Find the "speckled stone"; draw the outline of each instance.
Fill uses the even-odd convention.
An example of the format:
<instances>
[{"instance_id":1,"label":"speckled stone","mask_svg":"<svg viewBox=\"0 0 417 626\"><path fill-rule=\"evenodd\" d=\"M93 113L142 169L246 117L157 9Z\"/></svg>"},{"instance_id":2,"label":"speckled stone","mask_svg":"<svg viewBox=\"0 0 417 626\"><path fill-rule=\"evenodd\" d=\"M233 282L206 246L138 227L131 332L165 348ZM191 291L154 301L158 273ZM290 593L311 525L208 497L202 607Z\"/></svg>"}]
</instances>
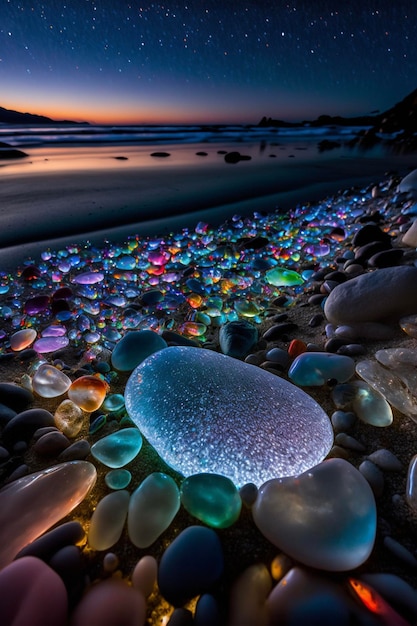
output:
<instances>
[{"instance_id":1,"label":"speckled stone","mask_svg":"<svg viewBox=\"0 0 417 626\"><path fill-rule=\"evenodd\" d=\"M271 478L299 473L312 467L324 459L333 444L333 432L329 419L323 410L310 396L290 383L265 371L227 356L207 350L184 347L171 347L156 353L144 361L132 374L125 389L126 407L130 417L165 461L184 476L208 472L224 475L229 478L239 487L249 482L259 485Z\"/></svg>"}]
</instances>

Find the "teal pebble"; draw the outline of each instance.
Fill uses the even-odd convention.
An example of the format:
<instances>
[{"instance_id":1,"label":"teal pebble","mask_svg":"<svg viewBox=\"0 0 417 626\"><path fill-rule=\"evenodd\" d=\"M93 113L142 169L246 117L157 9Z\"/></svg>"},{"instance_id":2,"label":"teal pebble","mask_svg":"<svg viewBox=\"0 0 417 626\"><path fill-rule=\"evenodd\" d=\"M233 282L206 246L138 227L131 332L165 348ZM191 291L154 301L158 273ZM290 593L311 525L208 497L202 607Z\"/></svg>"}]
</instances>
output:
<instances>
[{"instance_id":1,"label":"teal pebble","mask_svg":"<svg viewBox=\"0 0 417 626\"><path fill-rule=\"evenodd\" d=\"M116 370L128 372L132 371L144 360L152 354L164 348L168 345L164 339L154 331L148 330L142 330L138 331L130 331L117 343L112 353L111 360L112 365Z\"/></svg>"},{"instance_id":2,"label":"teal pebble","mask_svg":"<svg viewBox=\"0 0 417 626\"><path fill-rule=\"evenodd\" d=\"M131 473L127 470L123 469L115 469L108 472L105 476L105 481L107 485L110 489L117 490L124 489L128 486L130 482L132 477Z\"/></svg>"},{"instance_id":3,"label":"teal pebble","mask_svg":"<svg viewBox=\"0 0 417 626\"><path fill-rule=\"evenodd\" d=\"M139 452L142 446L142 436L137 428L126 428L113 433L96 442L91 448L91 453L93 457L105 465L112 468L119 468L125 465L134 459Z\"/></svg>"},{"instance_id":4,"label":"teal pebble","mask_svg":"<svg viewBox=\"0 0 417 626\"><path fill-rule=\"evenodd\" d=\"M106 415L99 415L90 425L89 430L89 434L94 434L100 430L105 424L107 420L107 419Z\"/></svg>"},{"instance_id":5,"label":"teal pebble","mask_svg":"<svg viewBox=\"0 0 417 626\"><path fill-rule=\"evenodd\" d=\"M296 358L289 369L288 376L294 384L302 386L320 386L325 384L328 380L333 379L340 383L346 382L354 375L355 369L355 363L353 359L347 356L330 353L320 352L305 352Z\"/></svg>"},{"instance_id":6,"label":"teal pebble","mask_svg":"<svg viewBox=\"0 0 417 626\"><path fill-rule=\"evenodd\" d=\"M117 412L125 406L124 396L121 394L109 394L104 401L101 408L108 412Z\"/></svg>"},{"instance_id":7,"label":"teal pebble","mask_svg":"<svg viewBox=\"0 0 417 626\"><path fill-rule=\"evenodd\" d=\"M233 482L228 478L218 474L208 473L194 474L183 481L181 488L181 502L184 507L189 513L209 526L216 528L226 528L232 525L239 517L241 511L242 501L240 496Z\"/></svg>"}]
</instances>

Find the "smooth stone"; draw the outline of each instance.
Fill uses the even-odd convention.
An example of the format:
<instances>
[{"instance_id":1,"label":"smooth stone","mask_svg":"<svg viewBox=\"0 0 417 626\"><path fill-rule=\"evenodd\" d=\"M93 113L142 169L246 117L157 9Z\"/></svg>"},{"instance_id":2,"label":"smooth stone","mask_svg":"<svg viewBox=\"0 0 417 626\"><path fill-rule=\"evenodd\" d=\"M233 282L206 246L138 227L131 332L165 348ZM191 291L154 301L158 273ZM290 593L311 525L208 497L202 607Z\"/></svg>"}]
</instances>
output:
<instances>
[{"instance_id":1,"label":"smooth stone","mask_svg":"<svg viewBox=\"0 0 417 626\"><path fill-rule=\"evenodd\" d=\"M166 341L159 335L155 332L150 330L141 330L139 331L130 331L117 343L112 353L111 358L112 366L117 370L126 372L130 372L136 368L142 361L152 354L167 347Z\"/></svg>"},{"instance_id":2,"label":"smooth stone","mask_svg":"<svg viewBox=\"0 0 417 626\"><path fill-rule=\"evenodd\" d=\"M96 376L85 375L78 378L73 382L68 390L68 398L83 410L87 412L92 412L98 409L104 401L106 394L108 390L108 386L106 382L100 378Z\"/></svg>"},{"instance_id":3,"label":"smooth stone","mask_svg":"<svg viewBox=\"0 0 417 626\"><path fill-rule=\"evenodd\" d=\"M398 186L398 190L400 193L417 192L417 168L405 176L400 182Z\"/></svg>"},{"instance_id":4,"label":"smooth stone","mask_svg":"<svg viewBox=\"0 0 417 626\"><path fill-rule=\"evenodd\" d=\"M147 477L132 494L130 501L128 515L128 532L131 543L140 548L146 548L153 544L170 525L180 508L180 492L174 480L166 474L158 472L154 472Z\"/></svg>"},{"instance_id":5,"label":"smooth stone","mask_svg":"<svg viewBox=\"0 0 417 626\"><path fill-rule=\"evenodd\" d=\"M88 535L88 543L93 550L106 550L113 546L120 539L126 519L129 503L130 496L128 491L124 490L120 490L111 493L105 496L100 500L95 509L91 519Z\"/></svg>"},{"instance_id":6,"label":"smooth stone","mask_svg":"<svg viewBox=\"0 0 417 626\"><path fill-rule=\"evenodd\" d=\"M406 500L408 504L413 510L417 511L417 453L410 460L407 472L406 491Z\"/></svg>"},{"instance_id":7,"label":"smooth stone","mask_svg":"<svg viewBox=\"0 0 417 626\"><path fill-rule=\"evenodd\" d=\"M405 618L412 622L417 621L417 591L408 583L397 575L387 573L364 573L360 575L359 580L365 582L378 592L385 600L391 604L393 608L404 614Z\"/></svg>"},{"instance_id":8,"label":"smooth stone","mask_svg":"<svg viewBox=\"0 0 417 626\"><path fill-rule=\"evenodd\" d=\"M150 555L144 555L138 562L134 568L131 577L132 586L141 593L146 599L153 592L156 587L157 580L158 564L156 558Z\"/></svg>"},{"instance_id":9,"label":"smooth stone","mask_svg":"<svg viewBox=\"0 0 417 626\"><path fill-rule=\"evenodd\" d=\"M38 454L42 456L56 456L64 450L69 447L70 443L68 439L63 433L59 432L52 432L45 434L37 440L33 446L33 451Z\"/></svg>"},{"instance_id":10,"label":"smooth stone","mask_svg":"<svg viewBox=\"0 0 417 626\"><path fill-rule=\"evenodd\" d=\"M52 365L45 363L39 366L32 379L32 383L33 391L38 395L44 398L55 398L67 392L72 383L71 379L63 372Z\"/></svg>"},{"instance_id":11,"label":"smooth stone","mask_svg":"<svg viewBox=\"0 0 417 626\"><path fill-rule=\"evenodd\" d=\"M29 441L33 434L38 428L48 426L55 426L53 415L49 411L39 408L34 408L19 413L6 424L2 435L6 444L20 440Z\"/></svg>"},{"instance_id":12,"label":"smooth stone","mask_svg":"<svg viewBox=\"0 0 417 626\"><path fill-rule=\"evenodd\" d=\"M14 417L16 416L17 412L9 407L5 405L0 403L0 425L3 426Z\"/></svg>"},{"instance_id":13,"label":"smooth stone","mask_svg":"<svg viewBox=\"0 0 417 626\"><path fill-rule=\"evenodd\" d=\"M353 427L356 420L356 415L352 412L348 412L340 410L336 410L331 416L331 420L333 427L336 431L343 431L348 430Z\"/></svg>"},{"instance_id":14,"label":"smooth stone","mask_svg":"<svg viewBox=\"0 0 417 626\"><path fill-rule=\"evenodd\" d=\"M89 443L86 439L82 439L73 443L67 448L61 452L57 459L61 462L71 461L78 460L83 460L87 458L90 453L91 448Z\"/></svg>"},{"instance_id":15,"label":"smooth stone","mask_svg":"<svg viewBox=\"0 0 417 626\"><path fill-rule=\"evenodd\" d=\"M382 242L387 245L391 245L391 238L388 234L381 230L381 228L375 224L367 224L357 231L353 238L352 243L354 247L361 247L370 243L377 242Z\"/></svg>"},{"instance_id":16,"label":"smooth stone","mask_svg":"<svg viewBox=\"0 0 417 626\"><path fill-rule=\"evenodd\" d=\"M34 556L47 561L60 549L69 545L73 545L81 541L85 535L82 525L77 521L72 521L62 524L54 529L47 532L37 539L26 546L16 555L15 559L21 558L25 556Z\"/></svg>"},{"instance_id":17,"label":"smooth stone","mask_svg":"<svg viewBox=\"0 0 417 626\"><path fill-rule=\"evenodd\" d=\"M366 360L359 362L356 366L356 372L362 378L376 391L380 393L388 403L415 421L417 421L417 399L406 386L403 376L398 376L398 370L390 370L373 360Z\"/></svg>"},{"instance_id":18,"label":"smooth stone","mask_svg":"<svg viewBox=\"0 0 417 626\"><path fill-rule=\"evenodd\" d=\"M339 325L378 321L386 319L397 319L417 312L417 290L413 289L417 279L417 267L407 266L400 266L392 268L388 268L363 274L337 286L328 296L324 305L324 312L329 322Z\"/></svg>"},{"instance_id":19,"label":"smooth stone","mask_svg":"<svg viewBox=\"0 0 417 626\"><path fill-rule=\"evenodd\" d=\"M265 272L265 278L268 283L275 286L294 286L303 284L304 280L301 275L297 272L293 270L288 270L279 266Z\"/></svg>"},{"instance_id":20,"label":"smooth stone","mask_svg":"<svg viewBox=\"0 0 417 626\"><path fill-rule=\"evenodd\" d=\"M69 338L65 336L59 336L57 337L43 337L38 339L34 342L33 347L39 354L44 354L57 351L62 349L68 346L69 342Z\"/></svg>"},{"instance_id":21,"label":"smooth stone","mask_svg":"<svg viewBox=\"0 0 417 626\"><path fill-rule=\"evenodd\" d=\"M32 556L27 556L9 564L0 571L0 613L2 626L67 626L68 602L66 589L64 583L54 570L41 560Z\"/></svg>"},{"instance_id":22,"label":"smooth stone","mask_svg":"<svg viewBox=\"0 0 417 626\"><path fill-rule=\"evenodd\" d=\"M368 263L369 267L379 268L383 268L392 267L399 265L404 255L404 251L398 248L388 249L390 250L381 251L375 254L369 258Z\"/></svg>"},{"instance_id":23,"label":"smooth stone","mask_svg":"<svg viewBox=\"0 0 417 626\"><path fill-rule=\"evenodd\" d=\"M93 457L108 467L113 468L119 468L131 462L138 454L141 449L143 441L141 434L136 427L122 429L104 437L91 446L91 453Z\"/></svg>"},{"instance_id":24,"label":"smooth stone","mask_svg":"<svg viewBox=\"0 0 417 626\"><path fill-rule=\"evenodd\" d=\"M335 443L343 447L356 452L362 453L366 451L365 447L362 443L352 436L342 432L336 435L335 439Z\"/></svg>"},{"instance_id":25,"label":"smooth stone","mask_svg":"<svg viewBox=\"0 0 417 626\"><path fill-rule=\"evenodd\" d=\"M354 381L336 386L332 391L332 399L337 407L344 410L352 410L362 422L379 427L388 427L393 421L393 414L390 406L382 394L365 382L354 380Z\"/></svg>"},{"instance_id":26,"label":"smooth stone","mask_svg":"<svg viewBox=\"0 0 417 626\"><path fill-rule=\"evenodd\" d=\"M13 351L21 351L29 347L33 343L37 336L37 332L31 328L26 328L18 331L12 334L10 338L10 346Z\"/></svg>"},{"instance_id":27,"label":"smooth stone","mask_svg":"<svg viewBox=\"0 0 417 626\"><path fill-rule=\"evenodd\" d=\"M305 570L300 567L293 567L278 584L272 590L267 599L266 604L269 617L268 626L336 626L348 626L352 623L350 618L351 614L350 599L340 586L331 580L312 572Z\"/></svg>"},{"instance_id":28,"label":"smooth stone","mask_svg":"<svg viewBox=\"0 0 417 626\"><path fill-rule=\"evenodd\" d=\"M115 490L121 489L125 489L129 484L131 480L132 476L128 470L122 469L115 469L108 472L105 476L105 481L108 487Z\"/></svg>"},{"instance_id":29,"label":"smooth stone","mask_svg":"<svg viewBox=\"0 0 417 626\"><path fill-rule=\"evenodd\" d=\"M250 351L257 342L258 338L258 329L252 324L245 320L238 320L229 322L221 326L219 333L219 342L222 353L231 357L238 358L244 358Z\"/></svg>"},{"instance_id":30,"label":"smooth stone","mask_svg":"<svg viewBox=\"0 0 417 626\"><path fill-rule=\"evenodd\" d=\"M231 592L229 614L228 626L263 626L268 626L270 617L269 611L266 605L266 600L272 588L272 581L271 576L266 566L260 562L247 568L237 579L234 583Z\"/></svg>"},{"instance_id":31,"label":"smooth stone","mask_svg":"<svg viewBox=\"0 0 417 626\"><path fill-rule=\"evenodd\" d=\"M217 600L213 595L207 593L202 595L201 595L196 604L194 616L194 626L216 626L222 623L222 619L219 604Z\"/></svg>"},{"instance_id":32,"label":"smooth stone","mask_svg":"<svg viewBox=\"0 0 417 626\"><path fill-rule=\"evenodd\" d=\"M260 488L258 497L252 509L253 517L256 525L265 537L289 556L309 566L330 571L343 571L355 568L365 562L373 548L376 532L376 511L375 498L369 485L363 476L349 463L341 459L329 459L297 477L270 480Z\"/></svg>"},{"instance_id":33,"label":"smooth stone","mask_svg":"<svg viewBox=\"0 0 417 626\"><path fill-rule=\"evenodd\" d=\"M241 496L242 503L248 507L252 506L256 500L258 493L258 487L253 483L248 483L244 485L239 489L240 498Z\"/></svg>"},{"instance_id":34,"label":"smooth stone","mask_svg":"<svg viewBox=\"0 0 417 626\"><path fill-rule=\"evenodd\" d=\"M59 405L55 411L54 416L54 420L57 427L65 436L73 438L78 435L84 424L84 414L79 406L78 406L71 400L65 398Z\"/></svg>"},{"instance_id":35,"label":"smooth stone","mask_svg":"<svg viewBox=\"0 0 417 626\"><path fill-rule=\"evenodd\" d=\"M401 244L409 247L416 248L417 248L417 220L414 220L411 225L402 237L401 242Z\"/></svg>"},{"instance_id":36,"label":"smooth stone","mask_svg":"<svg viewBox=\"0 0 417 626\"><path fill-rule=\"evenodd\" d=\"M371 461L369 459L365 459L359 466L358 468L361 473L366 479L370 485L375 496L375 497L379 497L383 494L384 488L384 483L385 483L383 474L379 468Z\"/></svg>"},{"instance_id":37,"label":"smooth stone","mask_svg":"<svg viewBox=\"0 0 417 626\"><path fill-rule=\"evenodd\" d=\"M383 542L384 547L386 548L401 561L406 565L414 569L417 569L417 560L413 554L406 547L396 540L389 536L385 536Z\"/></svg>"},{"instance_id":38,"label":"smooth stone","mask_svg":"<svg viewBox=\"0 0 417 626\"><path fill-rule=\"evenodd\" d=\"M270 361L279 365L283 368L285 368L289 365L290 357L287 351L281 348L273 348L268 350L265 356Z\"/></svg>"},{"instance_id":39,"label":"smooth stone","mask_svg":"<svg viewBox=\"0 0 417 626\"><path fill-rule=\"evenodd\" d=\"M181 607L179 608L175 608L170 617L168 623L167 621L167 626L195 626L192 612L188 609Z\"/></svg>"},{"instance_id":40,"label":"smooth stone","mask_svg":"<svg viewBox=\"0 0 417 626\"><path fill-rule=\"evenodd\" d=\"M158 587L164 598L174 606L181 606L193 597L210 591L211 587L219 580L223 572L224 560L221 543L218 536L214 530L201 526L189 526L176 537L164 552L160 561L158 573Z\"/></svg>"},{"instance_id":41,"label":"smooth stone","mask_svg":"<svg viewBox=\"0 0 417 626\"><path fill-rule=\"evenodd\" d=\"M13 383L0 383L0 402L6 406L18 412L24 411L34 400L32 392L25 388Z\"/></svg>"},{"instance_id":42,"label":"smooth stone","mask_svg":"<svg viewBox=\"0 0 417 626\"><path fill-rule=\"evenodd\" d=\"M319 386L323 385L329 380L334 379L341 383L348 381L354 375L355 369L355 361L349 357L330 353L318 352L305 352L296 357L291 366L288 372L288 376L295 384L303 386Z\"/></svg>"},{"instance_id":43,"label":"smooth stone","mask_svg":"<svg viewBox=\"0 0 417 626\"><path fill-rule=\"evenodd\" d=\"M207 350L184 347L170 347L149 357L130 376L125 391L126 407L130 417L168 465L185 476L207 472L224 475L232 480L238 487L249 482L259 485L271 478L299 473L314 466L326 457L333 443L333 431L328 417L321 407L307 394L290 383L261 369L224 355ZM157 392L154 381L158 381Z\"/></svg>"},{"instance_id":44,"label":"smooth stone","mask_svg":"<svg viewBox=\"0 0 417 626\"><path fill-rule=\"evenodd\" d=\"M69 626L144 626L146 619L146 603L144 597L136 590L119 580L112 578L92 586L76 607L69 621Z\"/></svg>"},{"instance_id":45,"label":"smooth stone","mask_svg":"<svg viewBox=\"0 0 417 626\"><path fill-rule=\"evenodd\" d=\"M399 320L399 324L401 328L405 333L411 337L417 338L417 315L412 315L403 317Z\"/></svg>"},{"instance_id":46,"label":"smooth stone","mask_svg":"<svg viewBox=\"0 0 417 626\"><path fill-rule=\"evenodd\" d=\"M43 533L71 512L87 495L95 484L97 473L95 468L91 463L84 461L74 461L54 466L26 476L8 484L0 490L0 568L10 562L22 548L39 537Z\"/></svg>"},{"instance_id":47,"label":"smooth stone","mask_svg":"<svg viewBox=\"0 0 417 626\"><path fill-rule=\"evenodd\" d=\"M270 341L274 341L281 338L288 333L297 330L298 326L294 323L289 321L284 321L286 322L282 322L274 324L264 332L262 338L269 342Z\"/></svg>"},{"instance_id":48,"label":"smooth stone","mask_svg":"<svg viewBox=\"0 0 417 626\"><path fill-rule=\"evenodd\" d=\"M397 328L376 322L363 322L354 324L340 326L335 329L335 336L343 339L354 340L358 339L379 340L385 340L392 339L396 334L396 329Z\"/></svg>"},{"instance_id":49,"label":"smooth stone","mask_svg":"<svg viewBox=\"0 0 417 626\"><path fill-rule=\"evenodd\" d=\"M84 576L84 562L82 558L80 549L76 546L72 545L68 545L58 550L51 558L48 564L62 579L66 587L71 605L82 596L85 583Z\"/></svg>"},{"instance_id":50,"label":"smooth stone","mask_svg":"<svg viewBox=\"0 0 417 626\"><path fill-rule=\"evenodd\" d=\"M381 448L372 453L368 455L368 459L384 470L387 471L397 472L402 470L403 466L401 462L396 455L387 449Z\"/></svg>"},{"instance_id":51,"label":"smooth stone","mask_svg":"<svg viewBox=\"0 0 417 626\"><path fill-rule=\"evenodd\" d=\"M238 491L233 482L229 479L221 475L206 473L189 476L182 482L180 491L181 499L181 503L188 513L202 521L207 525L216 528L227 528L236 522L239 517L242 505L242 501Z\"/></svg>"}]
</instances>

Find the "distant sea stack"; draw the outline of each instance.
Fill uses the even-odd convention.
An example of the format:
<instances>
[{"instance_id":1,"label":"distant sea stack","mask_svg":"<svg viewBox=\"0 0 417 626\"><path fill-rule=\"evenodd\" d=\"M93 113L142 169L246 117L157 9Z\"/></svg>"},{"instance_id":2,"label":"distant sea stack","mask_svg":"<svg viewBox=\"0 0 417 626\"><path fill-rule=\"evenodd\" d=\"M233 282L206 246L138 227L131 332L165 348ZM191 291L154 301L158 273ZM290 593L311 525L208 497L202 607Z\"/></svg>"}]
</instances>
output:
<instances>
[{"instance_id":1,"label":"distant sea stack","mask_svg":"<svg viewBox=\"0 0 417 626\"><path fill-rule=\"evenodd\" d=\"M84 122L79 123L69 120L63 120L57 121L45 116L19 112L14 110L10 110L2 107L0 107L0 124L39 125L64 124L79 125L77 124L89 125Z\"/></svg>"}]
</instances>

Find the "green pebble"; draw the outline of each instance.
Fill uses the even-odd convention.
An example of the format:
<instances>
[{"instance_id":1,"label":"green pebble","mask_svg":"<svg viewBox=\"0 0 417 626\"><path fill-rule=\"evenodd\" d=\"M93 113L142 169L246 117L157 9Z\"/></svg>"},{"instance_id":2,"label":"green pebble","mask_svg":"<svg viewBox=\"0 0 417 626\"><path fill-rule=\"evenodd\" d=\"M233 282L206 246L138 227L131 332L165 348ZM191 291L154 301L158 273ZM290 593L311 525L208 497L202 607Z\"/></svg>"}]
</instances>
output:
<instances>
[{"instance_id":1,"label":"green pebble","mask_svg":"<svg viewBox=\"0 0 417 626\"><path fill-rule=\"evenodd\" d=\"M290 286L301 285L304 281L301 275L293 270L289 270L280 267L276 267L266 272L265 277L268 283L275 286Z\"/></svg>"},{"instance_id":2,"label":"green pebble","mask_svg":"<svg viewBox=\"0 0 417 626\"><path fill-rule=\"evenodd\" d=\"M216 528L226 528L232 525L239 517L242 505L242 501L238 491L232 481L228 478L218 474L208 473L194 474L183 481L181 488L181 502L186 511L209 526Z\"/></svg>"},{"instance_id":3,"label":"green pebble","mask_svg":"<svg viewBox=\"0 0 417 626\"><path fill-rule=\"evenodd\" d=\"M102 409L109 412L116 412L123 408L125 404L124 400L124 396L120 394L112 394L107 396L104 401L102 405Z\"/></svg>"},{"instance_id":4,"label":"green pebble","mask_svg":"<svg viewBox=\"0 0 417 626\"><path fill-rule=\"evenodd\" d=\"M129 484L131 480L132 476L128 470L122 469L116 469L108 472L105 476L105 481L108 487L114 490L118 490L126 488Z\"/></svg>"}]
</instances>

